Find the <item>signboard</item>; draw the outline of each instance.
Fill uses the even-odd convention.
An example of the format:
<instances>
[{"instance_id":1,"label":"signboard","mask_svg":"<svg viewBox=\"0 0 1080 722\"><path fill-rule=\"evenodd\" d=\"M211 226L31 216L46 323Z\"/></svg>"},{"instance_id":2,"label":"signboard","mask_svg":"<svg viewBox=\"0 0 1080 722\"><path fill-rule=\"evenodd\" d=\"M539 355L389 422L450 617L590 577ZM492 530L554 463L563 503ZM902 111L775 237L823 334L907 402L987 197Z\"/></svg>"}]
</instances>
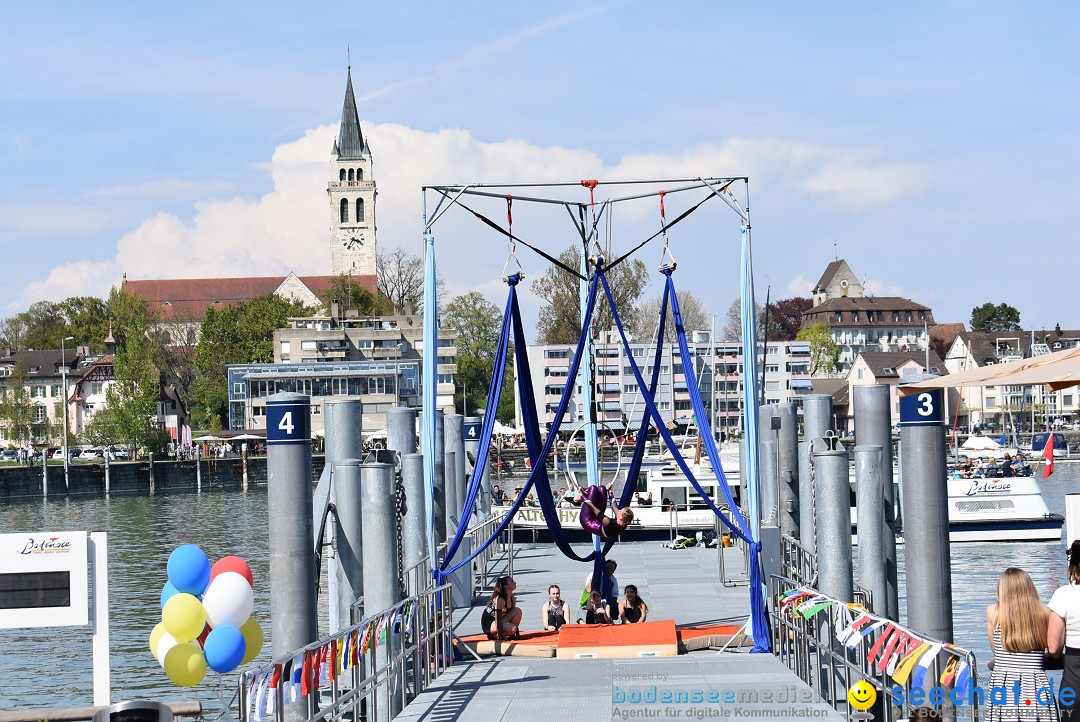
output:
<instances>
[{"instance_id":1,"label":"signboard","mask_svg":"<svg viewBox=\"0 0 1080 722\"><path fill-rule=\"evenodd\" d=\"M464 422L463 433L463 437L466 443L471 442L478 443L480 438L482 424L479 420L473 421L467 420Z\"/></svg>"},{"instance_id":2,"label":"signboard","mask_svg":"<svg viewBox=\"0 0 1080 722\"><path fill-rule=\"evenodd\" d=\"M935 389L899 398L899 404L900 417L899 426L905 426L944 425L944 411L943 394L940 389Z\"/></svg>"},{"instance_id":3,"label":"signboard","mask_svg":"<svg viewBox=\"0 0 1080 722\"><path fill-rule=\"evenodd\" d=\"M88 537L86 532L33 532L0 535L0 628L29 628L63 626L83 626L89 624L88 581Z\"/></svg>"},{"instance_id":4,"label":"signboard","mask_svg":"<svg viewBox=\"0 0 1080 722\"><path fill-rule=\"evenodd\" d=\"M305 444L310 442L310 402L306 400L302 401L288 401L282 402L268 401L266 406L267 422L267 445Z\"/></svg>"}]
</instances>

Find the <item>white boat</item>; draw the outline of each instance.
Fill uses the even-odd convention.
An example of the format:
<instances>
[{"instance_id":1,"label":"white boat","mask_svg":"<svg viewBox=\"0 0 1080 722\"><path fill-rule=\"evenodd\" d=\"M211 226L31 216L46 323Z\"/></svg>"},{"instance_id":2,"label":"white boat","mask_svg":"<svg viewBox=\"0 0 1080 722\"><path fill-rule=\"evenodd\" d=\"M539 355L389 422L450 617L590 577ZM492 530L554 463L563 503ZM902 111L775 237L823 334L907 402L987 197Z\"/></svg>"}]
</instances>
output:
<instances>
[{"instance_id":1,"label":"white boat","mask_svg":"<svg viewBox=\"0 0 1080 722\"><path fill-rule=\"evenodd\" d=\"M1060 539L1064 516L1050 512L1042 496L1036 479L1032 477L1006 477L996 478L948 479L949 526L950 542L980 541L1056 541Z\"/></svg>"}]
</instances>

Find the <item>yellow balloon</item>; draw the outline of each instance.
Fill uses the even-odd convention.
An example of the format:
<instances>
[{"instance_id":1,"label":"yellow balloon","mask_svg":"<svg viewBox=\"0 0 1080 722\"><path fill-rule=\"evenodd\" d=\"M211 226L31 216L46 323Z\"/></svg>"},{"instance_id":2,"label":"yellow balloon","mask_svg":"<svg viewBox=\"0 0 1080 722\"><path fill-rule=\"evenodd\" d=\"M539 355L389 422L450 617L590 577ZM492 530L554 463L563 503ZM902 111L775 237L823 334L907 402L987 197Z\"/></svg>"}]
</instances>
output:
<instances>
[{"instance_id":1,"label":"yellow balloon","mask_svg":"<svg viewBox=\"0 0 1080 722\"><path fill-rule=\"evenodd\" d=\"M149 644L152 654L156 655L158 643L167 632L167 631L163 622L159 622L153 629L149 638Z\"/></svg>"},{"instance_id":2,"label":"yellow balloon","mask_svg":"<svg viewBox=\"0 0 1080 722\"><path fill-rule=\"evenodd\" d=\"M207 665L203 652L196 643L187 642L178 644L167 652L165 657L164 666L166 674L173 683L179 686L188 687L199 684L205 676Z\"/></svg>"},{"instance_id":3,"label":"yellow balloon","mask_svg":"<svg viewBox=\"0 0 1080 722\"><path fill-rule=\"evenodd\" d=\"M246 652L241 662L241 666L246 665L255 659L261 650L264 642L264 633L257 621L251 616L239 629L242 634L246 644Z\"/></svg>"},{"instance_id":4,"label":"yellow balloon","mask_svg":"<svg viewBox=\"0 0 1080 722\"><path fill-rule=\"evenodd\" d=\"M202 604L195 596L184 593L180 593L171 597L166 603L162 610L162 620L166 630L179 642L189 642L196 639L204 629L206 622L206 613Z\"/></svg>"}]
</instances>

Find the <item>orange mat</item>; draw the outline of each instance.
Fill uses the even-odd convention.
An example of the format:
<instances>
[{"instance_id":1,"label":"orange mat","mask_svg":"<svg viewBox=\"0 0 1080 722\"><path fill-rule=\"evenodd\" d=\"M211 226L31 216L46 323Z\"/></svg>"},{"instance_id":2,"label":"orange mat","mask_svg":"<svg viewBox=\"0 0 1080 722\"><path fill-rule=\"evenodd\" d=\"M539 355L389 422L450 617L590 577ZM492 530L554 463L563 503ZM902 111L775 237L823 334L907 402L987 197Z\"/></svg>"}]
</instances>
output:
<instances>
[{"instance_id":1,"label":"orange mat","mask_svg":"<svg viewBox=\"0 0 1080 722\"><path fill-rule=\"evenodd\" d=\"M556 658L610 658L656 656L674 656L679 653L674 620L659 621L625 625L565 625L560 630Z\"/></svg>"},{"instance_id":2,"label":"orange mat","mask_svg":"<svg viewBox=\"0 0 1080 722\"><path fill-rule=\"evenodd\" d=\"M540 646L555 646L559 637L559 632L555 631L527 631L521 633L519 640L513 640L516 644ZM486 635L482 634L461 637L461 641L471 645L481 642L490 641Z\"/></svg>"}]
</instances>

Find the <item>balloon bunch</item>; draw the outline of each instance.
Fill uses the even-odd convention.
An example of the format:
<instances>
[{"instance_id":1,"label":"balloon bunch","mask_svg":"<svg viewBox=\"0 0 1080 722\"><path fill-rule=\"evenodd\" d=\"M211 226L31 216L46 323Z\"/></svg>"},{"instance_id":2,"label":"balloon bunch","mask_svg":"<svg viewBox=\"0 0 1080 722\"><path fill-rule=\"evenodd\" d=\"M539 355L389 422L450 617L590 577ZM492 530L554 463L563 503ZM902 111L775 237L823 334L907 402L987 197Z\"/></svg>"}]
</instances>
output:
<instances>
[{"instance_id":1,"label":"balloon bunch","mask_svg":"<svg viewBox=\"0 0 1080 722\"><path fill-rule=\"evenodd\" d=\"M263 631L251 614L254 602L253 579L249 565L240 557L228 556L211 565L207 555L197 546L188 544L178 547L171 553L167 565L168 580L161 592L161 621L154 627L149 640L151 650L171 681L179 686L193 686L202 682L208 667L222 675L252 661L260 652L264 641Z\"/></svg>"}]
</instances>

